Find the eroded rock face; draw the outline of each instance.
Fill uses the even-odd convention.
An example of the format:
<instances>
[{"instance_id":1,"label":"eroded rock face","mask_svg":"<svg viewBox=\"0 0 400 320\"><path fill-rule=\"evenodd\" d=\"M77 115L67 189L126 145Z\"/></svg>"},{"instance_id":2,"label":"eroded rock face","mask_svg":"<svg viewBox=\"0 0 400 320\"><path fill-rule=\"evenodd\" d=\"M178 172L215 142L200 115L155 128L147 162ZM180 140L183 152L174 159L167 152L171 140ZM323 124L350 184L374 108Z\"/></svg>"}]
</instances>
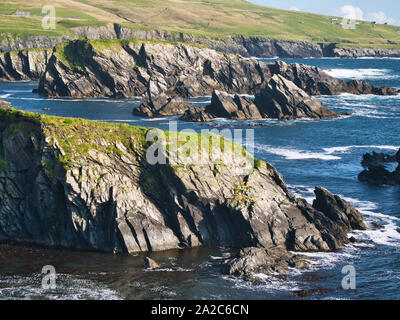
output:
<instances>
[{"instance_id":1,"label":"eroded rock face","mask_svg":"<svg viewBox=\"0 0 400 320\"><path fill-rule=\"evenodd\" d=\"M254 103L256 104L264 118L271 118L284 120L288 119L309 118L315 118L322 119L339 117L339 114L323 106L321 102L317 99L308 95L306 92L299 88L292 82L280 75L274 75L267 85L260 93L256 95Z\"/></svg>"},{"instance_id":2,"label":"eroded rock face","mask_svg":"<svg viewBox=\"0 0 400 320\"><path fill-rule=\"evenodd\" d=\"M373 152L372 154L364 154L363 159L361 163L365 170L360 173L358 177L359 180L365 182L375 185L396 185L400 184L400 149L396 154L392 155L381 153L377 153ZM399 163L396 169L392 172L389 171L386 166L389 163L395 163Z\"/></svg>"},{"instance_id":3,"label":"eroded rock face","mask_svg":"<svg viewBox=\"0 0 400 320\"><path fill-rule=\"evenodd\" d=\"M291 195L279 173L268 163L260 162L256 169L242 173L234 164L151 165L144 158L148 146L144 138L148 129L109 124L32 115L10 109L2 109L0 115L1 142L4 153L0 169L0 240L23 241L42 245L113 252L142 252L208 245L238 248L253 247L278 247L286 250L305 251L326 251L339 249L347 240L346 235L349 229L342 227L343 219L338 219L329 212L321 212Z\"/></svg>"},{"instance_id":4,"label":"eroded rock face","mask_svg":"<svg viewBox=\"0 0 400 320\"><path fill-rule=\"evenodd\" d=\"M7 52L3 54L0 54L0 81L9 81L32 80L37 81L45 71L47 62L51 55L52 49L38 49L36 50L24 50L12 52Z\"/></svg>"},{"instance_id":5,"label":"eroded rock face","mask_svg":"<svg viewBox=\"0 0 400 320\"><path fill-rule=\"evenodd\" d=\"M262 85L264 77L269 71L267 64L260 64L258 61L228 54L220 54L213 50L205 48L199 48L191 45L129 42L117 42L108 49L85 41L75 41L66 45L66 49L59 49L70 54L70 62L63 60L56 51L50 60L47 73L42 77L39 87L41 93L49 96L94 97L102 96L119 97L140 96L146 93L150 86L153 94L164 92L170 96L188 97L210 95L214 89L235 93L245 93L254 91ZM80 65L79 69L73 66Z\"/></svg>"}]
</instances>

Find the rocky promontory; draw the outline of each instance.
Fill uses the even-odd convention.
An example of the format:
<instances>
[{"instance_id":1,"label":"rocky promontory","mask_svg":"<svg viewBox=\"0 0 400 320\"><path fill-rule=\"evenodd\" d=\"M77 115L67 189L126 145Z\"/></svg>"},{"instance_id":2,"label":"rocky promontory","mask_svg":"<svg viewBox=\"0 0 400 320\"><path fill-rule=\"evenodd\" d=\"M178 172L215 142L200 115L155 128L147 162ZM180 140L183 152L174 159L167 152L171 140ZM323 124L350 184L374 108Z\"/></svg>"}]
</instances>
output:
<instances>
[{"instance_id":1,"label":"rocky promontory","mask_svg":"<svg viewBox=\"0 0 400 320\"><path fill-rule=\"evenodd\" d=\"M274 63L267 63L230 54L219 53L214 50L193 45L160 43L137 41L116 41L106 40L102 41L75 41L56 46L48 63L45 74L41 77L38 91L44 95L56 97L65 96L78 98L91 97L124 97L141 96L150 90L153 96L164 94L171 96L189 97L211 95L214 89L232 94L255 94L265 87L274 74L281 75L309 94L336 94L346 92L359 94L372 93L385 95L398 93L395 89L382 89L367 85L356 85L331 77L318 68L295 64L290 66L282 62Z\"/></svg>"},{"instance_id":2,"label":"rocky promontory","mask_svg":"<svg viewBox=\"0 0 400 320\"><path fill-rule=\"evenodd\" d=\"M31 243L47 246L114 252L135 252L156 251L177 248L213 245L237 248L256 247L265 248L278 247L283 250L304 251L326 251L338 249L347 242L347 233L353 229L363 229L362 217L351 207L324 189L316 192L317 198L314 208L290 194L281 176L271 164L257 160L252 170L240 171L235 163L183 164L150 164L145 156L151 145L146 139L147 133L153 129L136 127L123 124L110 124L77 119L53 117L19 111L11 108L0 109L1 150L0 183L1 196L0 209L0 240ZM174 154L169 150L168 158Z\"/></svg>"}]
</instances>

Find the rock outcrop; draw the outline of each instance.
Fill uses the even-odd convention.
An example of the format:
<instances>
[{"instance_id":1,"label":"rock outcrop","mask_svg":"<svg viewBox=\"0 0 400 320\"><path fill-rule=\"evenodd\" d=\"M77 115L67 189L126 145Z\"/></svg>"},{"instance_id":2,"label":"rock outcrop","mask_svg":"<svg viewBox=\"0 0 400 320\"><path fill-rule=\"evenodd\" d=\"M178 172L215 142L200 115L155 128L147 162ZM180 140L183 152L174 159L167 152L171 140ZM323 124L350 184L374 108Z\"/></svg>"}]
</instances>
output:
<instances>
[{"instance_id":1,"label":"rock outcrop","mask_svg":"<svg viewBox=\"0 0 400 320\"><path fill-rule=\"evenodd\" d=\"M53 96L66 96L78 98L89 97L123 97L140 96L151 90L153 97L164 93L170 96L192 97L210 95L214 89L233 94L253 94L259 92L271 78L275 74L280 74L294 83L309 94L336 94L346 92L362 94L355 89L363 89L368 87L349 85L344 81L330 77L320 69L301 65L289 65L282 63L267 63L230 54L222 54L210 49L197 47L192 45L141 42L136 41L76 41L56 47L49 61L46 73L42 76L39 86L39 92L44 95ZM376 94L396 94L396 90L385 89L380 92L377 87Z\"/></svg>"},{"instance_id":2,"label":"rock outcrop","mask_svg":"<svg viewBox=\"0 0 400 320\"><path fill-rule=\"evenodd\" d=\"M292 82L279 75L274 75L267 84L255 97L254 102L249 98L236 95L233 97L229 94L217 91L213 91L211 104L206 107L192 108L188 109L180 119L184 121L193 122L206 122L211 121L217 118L226 118L236 120L255 120L265 118L285 120L305 118L324 119L336 118L341 115L323 106L319 100L310 96Z\"/></svg>"},{"instance_id":3,"label":"rock outcrop","mask_svg":"<svg viewBox=\"0 0 400 320\"><path fill-rule=\"evenodd\" d=\"M323 106L321 102L317 98L309 96L307 93L298 87L292 82L280 75L274 75L268 83L266 87L257 94L254 101L263 117L283 120L303 118L311 118L326 119L339 117L339 114Z\"/></svg>"},{"instance_id":4,"label":"rock outcrop","mask_svg":"<svg viewBox=\"0 0 400 320\"><path fill-rule=\"evenodd\" d=\"M208 122L218 118L226 118L236 120L240 120L261 119L262 117L257 107L252 100L246 97L237 95L232 96L228 93L217 91L213 91L212 95L211 104L206 107L189 108L180 119L181 120L189 122Z\"/></svg>"},{"instance_id":5,"label":"rock outcrop","mask_svg":"<svg viewBox=\"0 0 400 320\"><path fill-rule=\"evenodd\" d=\"M48 60L50 58L52 50L50 49L36 49L34 50L24 50L4 53L0 54L0 81L12 81L29 80L33 80L37 81L42 75L45 71Z\"/></svg>"},{"instance_id":6,"label":"rock outcrop","mask_svg":"<svg viewBox=\"0 0 400 320\"><path fill-rule=\"evenodd\" d=\"M400 150L394 155L390 155L382 153L377 153L373 152L372 154L364 154L363 159L361 163L365 170L360 173L358 177L360 181L369 183L375 185L396 185L400 184ZM386 165L389 163L396 163L397 161L398 165L397 167L392 173L388 170Z\"/></svg>"},{"instance_id":7,"label":"rock outcrop","mask_svg":"<svg viewBox=\"0 0 400 320\"><path fill-rule=\"evenodd\" d=\"M243 277L249 280L253 278L254 274L263 274L288 273L290 268L303 268L307 267L307 258L301 255L291 253L284 249L275 246L268 248L246 248L239 251L239 253L224 261L222 267L222 272L230 275ZM315 189L316 198L313 204L314 214L308 217L315 225L320 230L324 229L324 235L326 240L330 238L334 241L338 241L343 244L350 241L345 235L352 230L367 230L362 214L346 201L323 188L319 187ZM297 251L307 251L301 246L293 249ZM302 231L297 236L301 237ZM310 239L304 242L310 241Z\"/></svg>"},{"instance_id":8,"label":"rock outcrop","mask_svg":"<svg viewBox=\"0 0 400 320\"><path fill-rule=\"evenodd\" d=\"M255 274L264 274L271 275L275 273L284 274L289 272L289 268L293 268L302 269L307 267L307 259L303 256L293 254L284 249L275 247L269 248L260 248L255 247L251 248L246 248L241 250L234 256L224 261L222 267L222 273L239 277L243 277L248 280L251 280Z\"/></svg>"},{"instance_id":9,"label":"rock outcrop","mask_svg":"<svg viewBox=\"0 0 400 320\"><path fill-rule=\"evenodd\" d=\"M282 61L277 61L271 68L271 74L278 74L291 81L300 88L310 95L337 95L343 93L349 93L358 95L361 94L389 95L395 95L399 92L397 89L384 87L382 88L376 87L367 82L355 80L347 82L330 76L320 68L296 63L288 64Z\"/></svg>"},{"instance_id":10,"label":"rock outcrop","mask_svg":"<svg viewBox=\"0 0 400 320\"><path fill-rule=\"evenodd\" d=\"M191 108L195 108L190 103L186 102L183 98L178 96L170 97L163 93L160 94L155 97L154 98L150 91L143 97L141 104L138 108L133 109L133 114L144 117L153 117L181 115L185 113L185 111Z\"/></svg>"},{"instance_id":11,"label":"rock outcrop","mask_svg":"<svg viewBox=\"0 0 400 320\"><path fill-rule=\"evenodd\" d=\"M8 108L0 110L0 141L2 151L0 165L0 240L32 243L49 246L112 252L142 252L208 245L224 246L237 248L254 247L278 247L286 250L303 251L326 251L339 249L347 240L346 234L351 228L360 226L352 222L360 220L351 217L356 213L346 209L337 198L333 201L327 192L317 193L318 209L311 207L303 200L295 198L288 190L281 176L272 165L258 160L253 170L244 170L242 164L234 161L181 164L173 162L150 164L147 155L152 149L146 138L151 129L119 124L102 123L78 119L60 118L28 113ZM168 136L169 146L166 157L171 160L178 154L172 146L174 139L170 132ZM201 152L222 153L206 146ZM337 205L338 213L332 214ZM229 149L224 142L225 151ZM211 136L205 136L207 142ZM349 223L345 223L347 215Z\"/></svg>"}]
</instances>

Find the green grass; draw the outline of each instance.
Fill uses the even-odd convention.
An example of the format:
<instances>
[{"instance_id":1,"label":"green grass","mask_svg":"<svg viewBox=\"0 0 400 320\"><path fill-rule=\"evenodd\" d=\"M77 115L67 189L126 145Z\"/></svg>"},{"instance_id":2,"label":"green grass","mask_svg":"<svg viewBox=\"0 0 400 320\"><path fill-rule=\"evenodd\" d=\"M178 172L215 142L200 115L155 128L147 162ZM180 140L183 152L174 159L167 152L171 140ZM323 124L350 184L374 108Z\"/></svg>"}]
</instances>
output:
<instances>
[{"instance_id":1,"label":"green grass","mask_svg":"<svg viewBox=\"0 0 400 320\"><path fill-rule=\"evenodd\" d=\"M61 154L57 155L58 160L66 170L79 165L79 161L86 157L91 157L90 150L120 158L124 156L124 152L129 152L138 162L152 143L146 140L147 132L154 129L122 124L100 122L77 118L64 118L17 110L12 108L1 108L0 113L0 119L10 124L2 133L5 138L17 133L28 135L35 131L40 134L44 134L49 144L57 143L62 150ZM225 152L229 148L234 156L240 156L240 159L252 162L253 158L242 146L213 133L186 133L182 136L178 132L155 130L159 133L159 137L165 141L167 153L171 155L176 154L180 162L176 164L171 161L170 166L176 166L177 171L181 167L194 165L199 162L185 162L193 156L185 153L189 148L205 161L204 165L210 164L221 165L221 158L216 156L220 151ZM55 170L47 163L42 163L43 167L47 168L51 176ZM214 141L210 145L205 142ZM219 173L214 168L214 174ZM123 145L122 151L119 145Z\"/></svg>"},{"instance_id":2,"label":"green grass","mask_svg":"<svg viewBox=\"0 0 400 320\"><path fill-rule=\"evenodd\" d=\"M109 23L119 23L126 27L142 30L163 30L174 33L180 32L213 37L221 37L234 34L292 40L301 40L325 43L339 43L343 46L382 47L383 48L400 47L400 38L399 27L387 25L373 25L368 22L361 22L357 25L355 30L344 30L341 25L331 24L329 16L284 10L261 6L242 0L87 0L66 1L56 0L5 0L0 5L0 38L8 34L21 37L25 37L30 34L61 35L72 35L72 27L83 26L100 26ZM41 18L33 16L28 18L12 16L17 10L40 14L43 4L54 4L57 10L57 30L41 30ZM72 15L79 19L71 19Z\"/></svg>"}]
</instances>

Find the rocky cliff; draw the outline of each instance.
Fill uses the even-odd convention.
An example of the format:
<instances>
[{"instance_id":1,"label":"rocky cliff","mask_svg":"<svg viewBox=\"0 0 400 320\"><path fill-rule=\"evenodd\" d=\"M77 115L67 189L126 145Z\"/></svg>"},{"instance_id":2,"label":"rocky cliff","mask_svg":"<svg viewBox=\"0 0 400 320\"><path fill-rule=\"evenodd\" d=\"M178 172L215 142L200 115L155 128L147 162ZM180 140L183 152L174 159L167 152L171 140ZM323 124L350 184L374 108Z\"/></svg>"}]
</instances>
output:
<instances>
[{"instance_id":1,"label":"rocky cliff","mask_svg":"<svg viewBox=\"0 0 400 320\"><path fill-rule=\"evenodd\" d=\"M277 247L285 250L308 251L325 251L339 249L347 240L347 233L352 229L365 229L362 216L339 198L322 189L316 191L317 201L313 208L290 194L281 176L272 165L255 159L252 170L245 170L234 162L207 162L201 165L196 163L173 165L172 163L151 165L145 156L154 145L146 141L146 135L152 129L129 126L125 124L109 124L77 119L51 117L19 111L7 107L0 110L0 144L1 148L0 173L0 240L35 243L41 245L115 252L135 252L165 250L174 248L213 245L235 247ZM167 153L168 160L183 146L177 142L177 149L170 147ZM173 132L167 133L169 145L173 144ZM228 142L223 139L225 147L219 153L227 151ZM211 151L212 156L218 153L216 149Z\"/></svg>"},{"instance_id":2,"label":"rocky cliff","mask_svg":"<svg viewBox=\"0 0 400 320\"><path fill-rule=\"evenodd\" d=\"M152 97L165 93L170 96L188 97L210 95L215 89L229 93L256 93L262 89L274 74L280 74L309 94L336 94L344 92L354 93L396 94L396 90L388 88L378 88L363 82L347 82L331 77L318 68L297 64L289 65L283 62L266 63L236 55L221 53L211 49L191 45L158 43L138 41L107 41L75 41L55 47L53 54L49 60L45 74L41 77L38 91L42 94L50 96L66 96L79 98L88 97L128 97L146 94Z\"/></svg>"},{"instance_id":3,"label":"rocky cliff","mask_svg":"<svg viewBox=\"0 0 400 320\"><path fill-rule=\"evenodd\" d=\"M37 49L33 50L25 50L0 53L0 81L9 81L32 80L39 80L39 79L45 71L47 63L52 53L52 49Z\"/></svg>"},{"instance_id":4,"label":"rocky cliff","mask_svg":"<svg viewBox=\"0 0 400 320\"><path fill-rule=\"evenodd\" d=\"M128 28L116 23L104 26L96 27L81 27L71 28L75 35L62 37L42 36L29 36L25 39L15 38L10 36L0 42L0 52L26 49L31 48L38 48L53 47L58 44L72 40L81 39L131 39L171 41L177 41L203 45L212 49L223 52L237 54L248 57L273 58L271 57L292 58L317 57L341 57L345 58L364 57L400 57L400 49L368 48L349 48L339 47L335 44L323 44L301 41L291 41L274 39L270 39L262 37L248 37L236 35L227 37L216 37L196 36L192 34L182 33L171 33L163 31L153 30L144 30Z\"/></svg>"}]
</instances>

